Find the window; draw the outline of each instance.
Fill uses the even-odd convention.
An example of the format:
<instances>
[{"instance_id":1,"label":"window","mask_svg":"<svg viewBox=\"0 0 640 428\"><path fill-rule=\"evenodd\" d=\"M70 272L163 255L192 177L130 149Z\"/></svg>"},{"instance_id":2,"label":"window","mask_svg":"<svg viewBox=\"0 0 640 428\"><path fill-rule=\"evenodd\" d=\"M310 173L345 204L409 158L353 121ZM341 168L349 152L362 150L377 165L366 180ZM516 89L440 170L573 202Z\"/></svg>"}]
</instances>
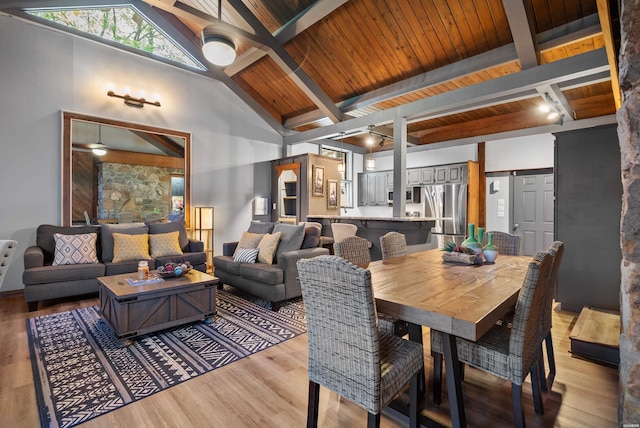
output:
<instances>
[{"instance_id":1,"label":"window","mask_svg":"<svg viewBox=\"0 0 640 428\"><path fill-rule=\"evenodd\" d=\"M321 150L321 155L336 158L342 160L343 170L344 172L342 178L344 179L349 177L351 175L348 173L349 169L349 165L348 160L347 151L343 151L336 149L323 146Z\"/></svg>"},{"instance_id":2,"label":"window","mask_svg":"<svg viewBox=\"0 0 640 428\"><path fill-rule=\"evenodd\" d=\"M204 70L205 68L189 55L174 41L153 24L133 7L129 6L115 6L115 7L71 9L67 8L47 9L33 9L24 11L34 16L51 21L78 31L88 33L101 38L137 49L197 69Z\"/></svg>"}]
</instances>

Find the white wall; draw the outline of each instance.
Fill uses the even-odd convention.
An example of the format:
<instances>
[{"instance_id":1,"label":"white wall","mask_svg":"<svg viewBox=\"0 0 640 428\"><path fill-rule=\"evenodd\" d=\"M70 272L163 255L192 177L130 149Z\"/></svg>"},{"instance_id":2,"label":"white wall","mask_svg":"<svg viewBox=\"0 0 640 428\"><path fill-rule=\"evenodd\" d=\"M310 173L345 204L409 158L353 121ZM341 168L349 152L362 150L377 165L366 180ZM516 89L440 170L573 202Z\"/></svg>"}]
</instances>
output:
<instances>
[{"instance_id":1,"label":"white wall","mask_svg":"<svg viewBox=\"0 0 640 428\"><path fill-rule=\"evenodd\" d=\"M61 111L68 111L185 131L192 133L192 205L215 206L215 253L220 255L223 242L236 240L251 221L251 205L253 198L253 163L280 158L282 138L225 86L208 78L83 39L6 16L0 16L0 141L0 192L3 202L0 206L0 238L18 240L18 250L0 291L22 289L23 253L27 246L35 244L37 226L41 224L61 224ZM129 108L121 100L106 96L108 83L159 93L163 107Z\"/></svg>"},{"instance_id":2,"label":"white wall","mask_svg":"<svg viewBox=\"0 0 640 428\"><path fill-rule=\"evenodd\" d=\"M552 168L554 165L554 145L555 137L551 134L542 134L538 135L521 137L511 139L490 141L485 144L485 158L486 156L485 169L486 172L499 171L508 171L547 168Z\"/></svg>"}]
</instances>

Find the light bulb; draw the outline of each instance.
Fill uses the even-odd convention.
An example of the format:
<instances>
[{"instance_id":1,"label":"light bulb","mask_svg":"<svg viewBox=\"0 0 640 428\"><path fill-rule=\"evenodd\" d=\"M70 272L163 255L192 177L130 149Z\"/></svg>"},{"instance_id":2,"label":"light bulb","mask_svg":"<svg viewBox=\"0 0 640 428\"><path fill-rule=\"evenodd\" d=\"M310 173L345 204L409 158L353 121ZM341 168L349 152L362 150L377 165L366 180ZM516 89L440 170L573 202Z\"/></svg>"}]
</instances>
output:
<instances>
[{"instance_id":1,"label":"light bulb","mask_svg":"<svg viewBox=\"0 0 640 428\"><path fill-rule=\"evenodd\" d=\"M539 110L545 113L548 113L550 110L550 108L548 104L546 103L539 105Z\"/></svg>"},{"instance_id":2,"label":"light bulb","mask_svg":"<svg viewBox=\"0 0 640 428\"><path fill-rule=\"evenodd\" d=\"M558 118L559 117L559 113L556 111L551 111L547 117L549 120L553 120Z\"/></svg>"}]
</instances>

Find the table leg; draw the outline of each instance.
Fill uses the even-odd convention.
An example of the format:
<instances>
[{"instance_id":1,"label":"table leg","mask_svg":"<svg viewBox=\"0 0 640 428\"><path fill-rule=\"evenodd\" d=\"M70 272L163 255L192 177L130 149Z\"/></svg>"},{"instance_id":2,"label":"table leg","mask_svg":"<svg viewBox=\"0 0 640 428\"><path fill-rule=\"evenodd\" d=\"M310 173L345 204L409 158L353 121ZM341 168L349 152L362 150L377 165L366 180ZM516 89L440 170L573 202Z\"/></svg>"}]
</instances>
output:
<instances>
[{"instance_id":1,"label":"table leg","mask_svg":"<svg viewBox=\"0 0 640 428\"><path fill-rule=\"evenodd\" d=\"M452 423L452 427L466 427L466 420L461 385L461 369L457 355L456 336L445 333L442 333L446 374L450 411Z\"/></svg>"},{"instance_id":2,"label":"table leg","mask_svg":"<svg viewBox=\"0 0 640 428\"><path fill-rule=\"evenodd\" d=\"M414 324L412 323L408 323L408 328L409 340L422 344L423 344L422 327L421 325ZM424 363L419 376L418 388L419 386L419 392L422 396L426 391L425 382L425 376Z\"/></svg>"}]
</instances>

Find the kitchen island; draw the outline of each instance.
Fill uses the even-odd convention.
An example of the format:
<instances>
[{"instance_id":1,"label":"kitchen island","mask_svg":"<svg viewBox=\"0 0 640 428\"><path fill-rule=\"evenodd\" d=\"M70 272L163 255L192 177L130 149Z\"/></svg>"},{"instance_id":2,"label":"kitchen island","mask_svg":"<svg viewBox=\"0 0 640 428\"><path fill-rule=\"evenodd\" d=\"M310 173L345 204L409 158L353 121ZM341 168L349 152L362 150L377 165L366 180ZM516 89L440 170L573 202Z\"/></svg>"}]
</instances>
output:
<instances>
[{"instance_id":1,"label":"kitchen island","mask_svg":"<svg viewBox=\"0 0 640 428\"><path fill-rule=\"evenodd\" d=\"M413 252L420 251L431 248L430 237L431 228L435 226L435 219L424 217L360 217L325 215L308 215L307 221L319 222L322 226L322 235L329 236L333 236L331 229L331 223L348 223L356 225L358 228L356 235L366 239L371 242L371 260L380 260L382 256L380 245L380 237L391 231L395 231L404 234L409 248L409 252Z\"/></svg>"}]
</instances>

